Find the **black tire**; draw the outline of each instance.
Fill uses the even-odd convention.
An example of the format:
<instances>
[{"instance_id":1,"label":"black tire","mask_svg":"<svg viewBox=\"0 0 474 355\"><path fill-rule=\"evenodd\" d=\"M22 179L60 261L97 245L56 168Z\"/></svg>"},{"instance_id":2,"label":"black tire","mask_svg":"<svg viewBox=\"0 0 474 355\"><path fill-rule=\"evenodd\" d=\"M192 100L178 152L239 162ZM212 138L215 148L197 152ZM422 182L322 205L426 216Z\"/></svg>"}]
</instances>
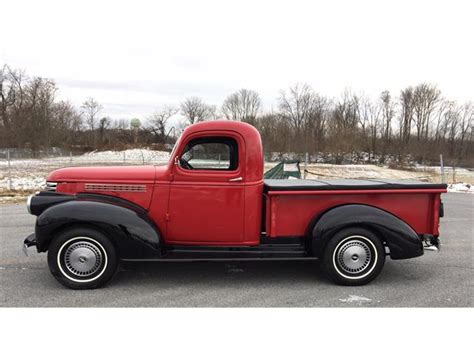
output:
<instances>
[{"instance_id":1,"label":"black tire","mask_svg":"<svg viewBox=\"0 0 474 355\"><path fill-rule=\"evenodd\" d=\"M110 280L114 275L118 266L118 260L115 249L110 240L101 233L96 230L90 228L76 227L61 232L53 239L49 247L48 254L48 263L51 273L60 283L69 288L74 289L94 289L102 286Z\"/></svg>"},{"instance_id":2,"label":"black tire","mask_svg":"<svg viewBox=\"0 0 474 355\"><path fill-rule=\"evenodd\" d=\"M352 286L358 286L367 284L378 276L384 266L385 260L385 249L383 244L379 238L373 233L366 229L358 227L343 229L337 233L329 240L324 251L323 260L323 269L326 275L336 283L341 285Z\"/></svg>"}]
</instances>

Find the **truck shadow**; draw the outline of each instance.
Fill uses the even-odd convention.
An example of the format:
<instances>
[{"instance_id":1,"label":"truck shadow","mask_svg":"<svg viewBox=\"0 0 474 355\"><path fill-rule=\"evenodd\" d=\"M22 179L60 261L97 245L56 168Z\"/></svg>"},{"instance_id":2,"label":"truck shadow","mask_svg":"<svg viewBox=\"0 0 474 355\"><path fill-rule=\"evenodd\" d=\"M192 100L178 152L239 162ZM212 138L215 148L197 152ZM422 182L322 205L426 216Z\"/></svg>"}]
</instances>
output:
<instances>
[{"instance_id":1,"label":"truck shadow","mask_svg":"<svg viewBox=\"0 0 474 355\"><path fill-rule=\"evenodd\" d=\"M253 286L270 285L288 287L295 284L302 285L307 284L325 286L339 287L325 277L318 261L199 261L195 262L133 262L123 263L119 271L112 281L110 287L120 286L159 285L163 287L190 286L196 285L214 287L223 287L240 285ZM434 272L430 265L405 263L387 261L381 275L368 286L376 284L379 286L405 283L405 286L412 284L416 285L433 276Z\"/></svg>"},{"instance_id":2,"label":"truck shadow","mask_svg":"<svg viewBox=\"0 0 474 355\"><path fill-rule=\"evenodd\" d=\"M249 285L267 283L285 284L297 282L317 282L323 284L332 284L322 274L319 263L315 261L197 261L193 262L133 262L123 263L120 270L112 282L119 285L128 285L149 283L173 286L180 285L208 284L214 286L234 286L238 283Z\"/></svg>"}]
</instances>

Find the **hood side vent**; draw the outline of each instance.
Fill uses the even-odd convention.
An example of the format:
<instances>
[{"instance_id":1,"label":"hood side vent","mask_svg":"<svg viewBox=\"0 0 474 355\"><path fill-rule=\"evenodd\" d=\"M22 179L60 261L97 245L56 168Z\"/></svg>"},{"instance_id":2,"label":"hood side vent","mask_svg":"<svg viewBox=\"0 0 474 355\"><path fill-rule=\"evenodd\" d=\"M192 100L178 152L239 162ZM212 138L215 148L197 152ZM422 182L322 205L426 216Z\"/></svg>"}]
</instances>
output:
<instances>
[{"instance_id":1,"label":"hood side vent","mask_svg":"<svg viewBox=\"0 0 474 355\"><path fill-rule=\"evenodd\" d=\"M96 184L89 183L85 184L85 190L88 191L94 191L115 192L146 192L146 185L124 184Z\"/></svg>"}]
</instances>

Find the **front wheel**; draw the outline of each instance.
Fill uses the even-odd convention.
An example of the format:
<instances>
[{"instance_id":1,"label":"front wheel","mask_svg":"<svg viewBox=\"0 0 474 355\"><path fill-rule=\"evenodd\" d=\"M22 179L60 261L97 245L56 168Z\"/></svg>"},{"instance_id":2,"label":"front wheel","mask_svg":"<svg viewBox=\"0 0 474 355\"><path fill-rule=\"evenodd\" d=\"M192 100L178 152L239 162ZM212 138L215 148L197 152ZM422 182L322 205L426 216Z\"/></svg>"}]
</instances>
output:
<instances>
[{"instance_id":1,"label":"front wheel","mask_svg":"<svg viewBox=\"0 0 474 355\"><path fill-rule=\"evenodd\" d=\"M116 271L118 266L118 261L114 247L110 240L101 233L93 229L85 228L73 228L62 232L52 241L48 251L48 263L51 273L59 282L67 287L74 289L91 289L99 287L103 285L112 278Z\"/></svg>"},{"instance_id":2,"label":"front wheel","mask_svg":"<svg viewBox=\"0 0 474 355\"><path fill-rule=\"evenodd\" d=\"M364 285L376 278L383 268L385 261L385 251L382 243L378 237L370 231L363 228L347 228L335 234L328 242L324 252L323 261L323 267L326 273L332 280L338 284L352 286Z\"/></svg>"}]
</instances>

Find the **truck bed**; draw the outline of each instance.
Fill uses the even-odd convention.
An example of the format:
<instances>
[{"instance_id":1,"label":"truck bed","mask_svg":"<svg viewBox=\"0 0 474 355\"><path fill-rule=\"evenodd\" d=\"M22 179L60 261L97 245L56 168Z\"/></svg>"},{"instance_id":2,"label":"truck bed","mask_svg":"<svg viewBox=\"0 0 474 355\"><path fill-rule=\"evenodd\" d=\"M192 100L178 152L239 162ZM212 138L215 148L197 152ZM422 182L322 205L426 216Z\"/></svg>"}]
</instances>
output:
<instances>
[{"instance_id":1,"label":"truck bed","mask_svg":"<svg viewBox=\"0 0 474 355\"><path fill-rule=\"evenodd\" d=\"M301 191L324 190L372 190L425 189L447 189L447 184L429 183L413 180L404 180L366 179L362 180L356 179L329 179L313 180L291 179L287 180L269 179L265 179L264 182L265 191Z\"/></svg>"},{"instance_id":2,"label":"truck bed","mask_svg":"<svg viewBox=\"0 0 474 355\"><path fill-rule=\"evenodd\" d=\"M264 180L265 222L267 237L280 237L303 236L307 234L308 228L312 222L324 213L335 207L350 204L358 204L371 206L384 210L405 221L419 234L427 234L438 235L438 220L440 205L440 194L446 192L446 184L428 183L416 181L400 180L361 180L345 179L323 180L277 180L270 179Z\"/></svg>"}]
</instances>

